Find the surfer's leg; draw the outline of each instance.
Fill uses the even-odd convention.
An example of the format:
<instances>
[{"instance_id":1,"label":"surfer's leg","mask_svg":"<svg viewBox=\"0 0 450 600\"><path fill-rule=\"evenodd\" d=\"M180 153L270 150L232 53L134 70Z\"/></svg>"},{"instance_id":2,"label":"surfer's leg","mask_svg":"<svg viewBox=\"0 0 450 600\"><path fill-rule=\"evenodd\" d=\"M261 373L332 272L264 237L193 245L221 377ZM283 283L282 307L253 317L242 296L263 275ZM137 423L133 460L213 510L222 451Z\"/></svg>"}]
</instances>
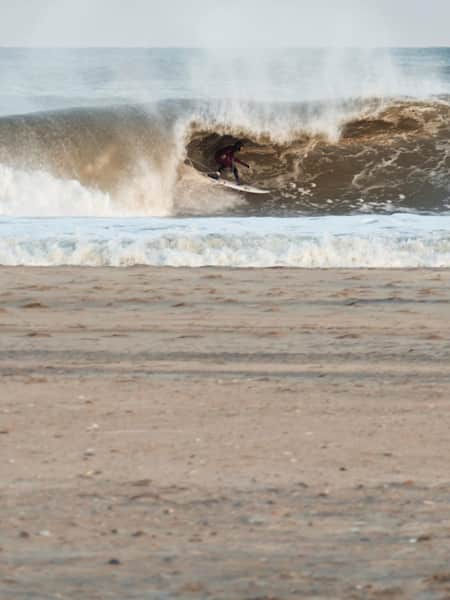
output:
<instances>
[{"instance_id":1,"label":"surfer's leg","mask_svg":"<svg viewBox=\"0 0 450 600\"><path fill-rule=\"evenodd\" d=\"M222 165L218 168L217 173L219 179L223 174L223 170L227 167L226 166Z\"/></svg>"},{"instance_id":2,"label":"surfer's leg","mask_svg":"<svg viewBox=\"0 0 450 600\"><path fill-rule=\"evenodd\" d=\"M234 166L233 169L233 173L237 184L240 185L241 183L240 181L238 169Z\"/></svg>"}]
</instances>

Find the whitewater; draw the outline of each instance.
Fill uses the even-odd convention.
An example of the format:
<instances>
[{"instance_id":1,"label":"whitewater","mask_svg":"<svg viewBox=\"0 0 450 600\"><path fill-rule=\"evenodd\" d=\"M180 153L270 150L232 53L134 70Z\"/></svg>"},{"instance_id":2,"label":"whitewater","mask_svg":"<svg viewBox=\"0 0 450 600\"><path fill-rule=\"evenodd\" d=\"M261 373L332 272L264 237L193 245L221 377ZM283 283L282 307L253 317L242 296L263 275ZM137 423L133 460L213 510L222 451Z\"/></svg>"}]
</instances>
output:
<instances>
[{"instance_id":1,"label":"whitewater","mask_svg":"<svg viewBox=\"0 0 450 600\"><path fill-rule=\"evenodd\" d=\"M291 267L308 268L407 267L450 267L450 49L372 50L286 50L251 53L190 50L0 50L0 265L168 266ZM219 189L202 176L215 168L213 156L220 147L240 139L246 143L241 157L252 165L251 171L242 174L247 182L271 191L262 199Z\"/></svg>"}]
</instances>

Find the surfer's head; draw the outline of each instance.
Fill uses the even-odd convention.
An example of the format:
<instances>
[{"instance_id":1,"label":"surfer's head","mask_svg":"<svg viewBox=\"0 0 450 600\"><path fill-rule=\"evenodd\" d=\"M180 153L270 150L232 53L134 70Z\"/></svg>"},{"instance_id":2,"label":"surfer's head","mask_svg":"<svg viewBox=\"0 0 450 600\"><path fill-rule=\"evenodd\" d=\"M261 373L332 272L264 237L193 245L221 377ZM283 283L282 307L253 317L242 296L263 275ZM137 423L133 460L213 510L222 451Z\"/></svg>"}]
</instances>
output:
<instances>
[{"instance_id":1,"label":"surfer's head","mask_svg":"<svg viewBox=\"0 0 450 600\"><path fill-rule=\"evenodd\" d=\"M244 144L241 140L239 140L235 142L234 147L236 151L240 151L243 148Z\"/></svg>"}]
</instances>

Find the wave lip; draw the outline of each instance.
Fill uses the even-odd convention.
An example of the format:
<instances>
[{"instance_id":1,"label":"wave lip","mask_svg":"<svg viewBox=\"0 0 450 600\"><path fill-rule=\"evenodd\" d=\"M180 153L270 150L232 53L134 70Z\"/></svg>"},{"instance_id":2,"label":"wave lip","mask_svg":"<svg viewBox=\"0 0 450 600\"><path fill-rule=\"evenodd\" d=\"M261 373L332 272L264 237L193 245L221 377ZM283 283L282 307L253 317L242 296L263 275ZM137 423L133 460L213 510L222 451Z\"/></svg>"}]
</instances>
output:
<instances>
[{"instance_id":1,"label":"wave lip","mask_svg":"<svg viewBox=\"0 0 450 600\"><path fill-rule=\"evenodd\" d=\"M358 216L311 218L306 219L236 218L167 220L163 219L118 220L84 219L0 219L0 264L11 266L108 266L121 267L138 265L182 267L216 266L246 268L292 267L297 268L450 268L450 216L431 217L399 214L390 216Z\"/></svg>"}]
</instances>

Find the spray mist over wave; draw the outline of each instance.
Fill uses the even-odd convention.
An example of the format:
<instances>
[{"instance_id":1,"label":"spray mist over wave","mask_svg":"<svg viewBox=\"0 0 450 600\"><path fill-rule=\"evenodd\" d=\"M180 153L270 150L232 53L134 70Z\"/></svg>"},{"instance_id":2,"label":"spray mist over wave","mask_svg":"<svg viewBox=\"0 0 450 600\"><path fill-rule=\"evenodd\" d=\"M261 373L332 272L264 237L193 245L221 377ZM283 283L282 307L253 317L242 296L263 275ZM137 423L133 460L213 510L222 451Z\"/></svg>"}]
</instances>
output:
<instances>
[{"instance_id":1,"label":"spray mist over wave","mask_svg":"<svg viewBox=\"0 0 450 600\"><path fill-rule=\"evenodd\" d=\"M309 214L363 210L446 210L449 198L447 179L449 106L444 95L439 102L435 95L450 92L448 85L432 68L417 76L417 64L401 72L392 52L335 50L219 51L178 52L133 54L143 75L149 58L159 85L165 68L172 85L138 95L128 79L95 83L96 90L105 87L122 97L127 86L133 88L132 95L142 100L163 95L179 94L171 100L114 106L75 108L0 118L0 215L90 215L103 216L211 214ZM271 190L271 196L257 202L240 194L220 191L198 173L215 168L212 157L217 148L238 138L246 140L245 158L252 163L251 183ZM101 54L101 65L109 55Z\"/></svg>"}]
</instances>

